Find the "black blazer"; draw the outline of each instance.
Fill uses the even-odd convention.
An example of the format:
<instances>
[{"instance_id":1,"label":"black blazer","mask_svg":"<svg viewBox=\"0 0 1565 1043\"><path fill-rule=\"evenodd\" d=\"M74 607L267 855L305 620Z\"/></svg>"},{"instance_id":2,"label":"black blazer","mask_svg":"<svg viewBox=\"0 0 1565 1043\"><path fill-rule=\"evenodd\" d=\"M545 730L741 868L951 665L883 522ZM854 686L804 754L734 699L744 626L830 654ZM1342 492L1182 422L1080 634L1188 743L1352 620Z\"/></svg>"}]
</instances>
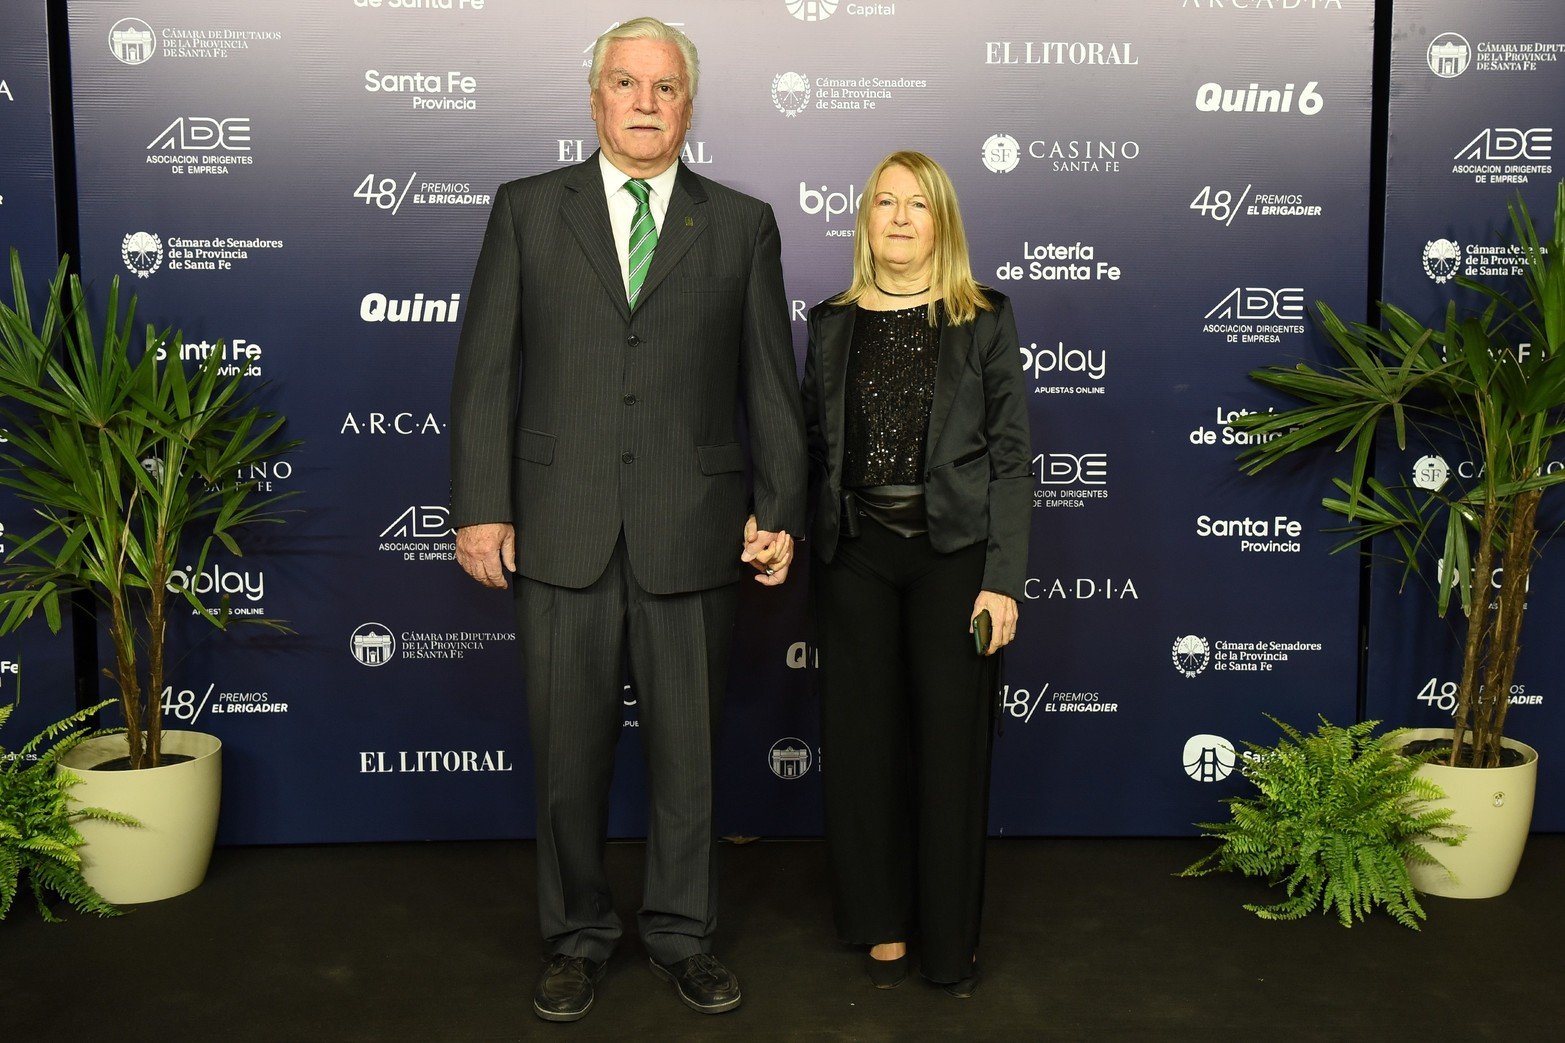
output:
<instances>
[{"instance_id":1,"label":"black blazer","mask_svg":"<svg viewBox=\"0 0 1565 1043\"><path fill-rule=\"evenodd\" d=\"M562 587L585 588L602 573L622 530L636 579L653 593L679 593L722 585L748 571L738 561L743 525L751 503L763 529L801 531L805 516L805 475L802 421L775 219L769 205L679 167L661 232L634 314L628 308L596 153L584 163L504 184L498 190L478 260L458 348L451 400L452 526L505 521L516 526L518 569L532 578ZM748 484L738 418L744 407L754 481Z\"/></svg>"},{"instance_id":2,"label":"black blazer","mask_svg":"<svg viewBox=\"0 0 1565 1043\"><path fill-rule=\"evenodd\" d=\"M936 551L949 552L983 541L987 546L982 588L1021 600L1025 581L1033 481L1027 398L1010 300L996 291L985 291L995 310L980 312L972 323L941 326L934 398L925 445L925 498L931 544ZM803 387L806 435L811 463L811 489L815 502L810 536L815 554L828 563L833 559L840 528L846 380L856 306L821 303L809 311L809 343Z\"/></svg>"}]
</instances>

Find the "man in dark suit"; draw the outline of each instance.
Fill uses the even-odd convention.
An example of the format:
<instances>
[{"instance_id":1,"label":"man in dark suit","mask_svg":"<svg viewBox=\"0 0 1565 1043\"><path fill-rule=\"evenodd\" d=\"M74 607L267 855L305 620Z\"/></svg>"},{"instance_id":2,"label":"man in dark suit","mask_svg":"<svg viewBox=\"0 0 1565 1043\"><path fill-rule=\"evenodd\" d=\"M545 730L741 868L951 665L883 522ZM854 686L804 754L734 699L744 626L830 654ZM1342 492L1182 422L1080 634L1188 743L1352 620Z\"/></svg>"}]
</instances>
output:
<instances>
[{"instance_id":1,"label":"man in dark suit","mask_svg":"<svg viewBox=\"0 0 1565 1043\"><path fill-rule=\"evenodd\" d=\"M588 81L601 150L583 164L507 183L498 190L475 273L456 363L452 399L452 515L459 563L479 582L498 588L513 571L536 766L539 905L548 958L534 994L535 1013L550 1021L582 1018L621 932L601 860L614 749L620 729L622 670L628 657L648 760L651 791L644 902L637 923L654 972L674 982L684 1003L707 1014L730 1010L741 1001L738 981L709 950L716 919L712 756L739 579L747 560L766 586L784 581L805 510L803 432L774 215L768 205L692 173L679 160L700 73L695 51L683 34L652 18L613 28L598 41ZM738 426L741 405L750 434L751 489Z\"/></svg>"}]
</instances>

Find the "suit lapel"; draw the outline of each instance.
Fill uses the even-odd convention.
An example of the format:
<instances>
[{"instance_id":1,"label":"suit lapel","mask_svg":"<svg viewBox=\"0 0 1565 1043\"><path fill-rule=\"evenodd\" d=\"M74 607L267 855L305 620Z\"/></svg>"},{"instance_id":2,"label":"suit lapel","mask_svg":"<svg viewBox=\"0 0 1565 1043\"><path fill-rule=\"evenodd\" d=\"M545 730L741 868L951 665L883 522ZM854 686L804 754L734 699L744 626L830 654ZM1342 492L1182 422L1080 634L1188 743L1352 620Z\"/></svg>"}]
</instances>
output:
<instances>
[{"instance_id":1,"label":"suit lapel","mask_svg":"<svg viewBox=\"0 0 1565 1043\"><path fill-rule=\"evenodd\" d=\"M706 205L707 195L698 178L680 162L669 202L647 274L638 296L638 306L642 306L685 254L707 229Z\"/></svg>"},{"instance_id":2,"label":"suit lapel","mask_svg":"<svg viewBox=\"0 0 1565 1043\"><path fill-rule=\"evenodd\" d=\"M930 423L926 445L926 459L933 452L953 404L973 340L974 322L957 325L946 321L941 326L935 390L930 417Z\"/></svg>"},{"instance_id":3,"label":"suit lapel","mask_svg":"<svg viewBox=\"0 0 1565 1043\"><path fill-rule=\"evenodd\" d=\"M569 191L562 211L565 222L577 239L589 262L624 319L628 322L630 315L610 221L597 152L591 158L574 168L565 183Z\"/></svg>"}]
</instances>

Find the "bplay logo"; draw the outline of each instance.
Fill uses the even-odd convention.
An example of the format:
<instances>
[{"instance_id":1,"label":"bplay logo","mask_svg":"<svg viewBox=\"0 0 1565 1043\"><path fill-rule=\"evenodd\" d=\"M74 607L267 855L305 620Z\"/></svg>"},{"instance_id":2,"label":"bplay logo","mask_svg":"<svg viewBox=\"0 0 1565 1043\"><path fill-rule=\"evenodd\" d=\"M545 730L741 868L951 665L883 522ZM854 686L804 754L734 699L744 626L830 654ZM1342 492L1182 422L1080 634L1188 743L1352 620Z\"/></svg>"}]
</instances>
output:
<instances>
[{"instance_id":1,"label":"bplay logo","mask_svg":"<svg viewBox=\"0 0 1565 1043\"><path fill-rule=\"evenodd\" d=\"M1472 56L1472 47L1462 35L1452 32L1445 32L1435 37L1430 43L1426 51L1426 61L1431 72L1442 78L1454 78L1463 74L1470 67Z\"/></svg>"},{"instance_id":2,"label":"bplay logo","mask_svg":"<svg viewBox=\"0 0 1565 1043\"><path fill-rule=\"evenodd\" d=\"M771 96L774 106L786 117L793 118L809 108L811 95L811 84L808 75L793 71L786 71L775 76L771 83Z\"/></svg>"},{"instance_id":3,"label":"bplay logo","mask_svg":"<svg viewBox=\"0 0 1565 1043\"><path fill-rule=\"evenodd\" d=\"M779 779L794 780L804 777L809 771L812 764L812 757L809 745L797 737L785 737L774 743L769 752L768 762L771 770Z\"/></svg>"},{"instance_id":4,"label":"bplay logo","mask_svg":"<svg viewBox=\"0 0 1565 1043\"><path fill-rule=\"evenodd\" d=\"M350 651L354 658L364 666L377 667L389 663L396 653L396 640L390 629L376 622L367 622L354 630L350 639Z\"/></svg>"},{"instance_id":5,"label":"bplay logo","mask_svg":"<svg viewBox=\"0 0 1565 1043\"><path fill-rule=\"evenodd\" d=\"M852 237L854 233L853 220L861 203L861 196L855 185L850 184L846 192L834 190L824 185L815 188L801 181L799 185L799 205L802 212L808 215L824 215L829 226L834 219L847 218L846 222L827 228L824 234L829 237Z\"/></svg>"},{"instance_id":6,"label":"bplay logo","mask_svg":"<svg viewBox=\"0 0 1565 1043\"><path fill-rule=\"evenodd\" d=\"M113 24L109 36L110 53L120 62L132 66L142 64L151 59L156 51L156 36L149 24L137 18L124 18Z\"/></svg>"},{"instance_id":7,"label":"bplay logo","mask_svg":"<svg viewBox=\"0 0 1565 1043\"><path fill-rule=\"evenodd\" d=\"M1232 743L1224 737L1213 734L1197 734L1187 740L1182 753L1182 762L1185 773L1196 782L1216 782L1228 778L1234 770L1238 759Z\"/></svg>"},{"instance_id":8,"label":"bplay logo","mask_svg":"<svg viewBox=\"0 0 1565 1043\"><path fill-rule=\"evenodd\" d=\"M1422 262L1425 274L1437 284L1447 283L1454 277L1462 273L1462 249L1459 241L1443 238L1434 240L1427 241L1422 253Z\"/></svg>"}]
</instances>

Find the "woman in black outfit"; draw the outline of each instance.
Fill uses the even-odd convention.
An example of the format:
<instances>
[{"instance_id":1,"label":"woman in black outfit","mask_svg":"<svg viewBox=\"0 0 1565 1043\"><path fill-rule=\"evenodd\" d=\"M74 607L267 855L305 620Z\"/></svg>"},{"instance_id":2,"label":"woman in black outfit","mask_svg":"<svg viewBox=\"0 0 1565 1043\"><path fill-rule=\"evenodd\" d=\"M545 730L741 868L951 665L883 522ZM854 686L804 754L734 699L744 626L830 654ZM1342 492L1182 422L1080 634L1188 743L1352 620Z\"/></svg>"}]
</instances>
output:
<instances>
[{"instance_id":1,"label":"woman in black outfit","mask_svg":"<svg viewBox=\"0 0 1565 1043\"><path fill-rule=\"evenodd\" d=\"M838 932L849 943L870 946L868 973L878 988L900 985L912 961L907 945L917 938L923 977L964 998L976 987L995 676L991 654L1014 638L1025 571L1032 483L1026 394L1009 300L974 281L954 189L942 168L922 153L901 151L884 158L870 176L857 218L853 279L847 290L812 309L803 393L816 505L812 521L814 596L822 676L827 834ZM981 655L975 648L974 621L987 611L993 632Z\"/></svg>"}]
</instances>

